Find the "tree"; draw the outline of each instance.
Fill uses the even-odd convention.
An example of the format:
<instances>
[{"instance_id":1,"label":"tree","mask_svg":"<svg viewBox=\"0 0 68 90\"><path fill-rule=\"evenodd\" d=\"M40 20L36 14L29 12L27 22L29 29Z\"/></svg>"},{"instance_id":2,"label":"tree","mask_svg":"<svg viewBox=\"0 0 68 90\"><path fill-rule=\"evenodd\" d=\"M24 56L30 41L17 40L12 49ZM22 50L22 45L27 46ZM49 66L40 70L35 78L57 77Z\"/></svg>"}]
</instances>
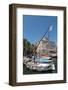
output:
<instances>
[{"instance_id":1,"label":"tree","mask_svg":"<svg viewBox=\"0 0 68 90\"><path fill-rule=\"evenodd\" d=\"M34 45L30 43L27 39L23 39L23 49L24 55L27 55L25 56L30 55L31 55L33 51L34 47Z\"/></svg>"}]
</instances>

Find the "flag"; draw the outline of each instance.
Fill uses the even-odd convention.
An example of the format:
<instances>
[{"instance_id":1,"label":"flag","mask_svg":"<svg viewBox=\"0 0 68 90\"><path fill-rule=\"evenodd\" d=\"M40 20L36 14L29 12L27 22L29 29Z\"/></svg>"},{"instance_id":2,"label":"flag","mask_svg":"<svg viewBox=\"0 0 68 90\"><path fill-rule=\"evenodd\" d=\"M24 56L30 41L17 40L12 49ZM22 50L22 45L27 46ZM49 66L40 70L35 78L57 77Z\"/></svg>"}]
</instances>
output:
<instances>
[{"instance_id":1,"label":"flag","mask_svg":"<svg viewBox=\"0 0 68 90\"><path fill-rule=\"evenodd\" d=\"M52 31L53 26L51 25L49 29L49 31Z\"/></svg>"}]
</instances>

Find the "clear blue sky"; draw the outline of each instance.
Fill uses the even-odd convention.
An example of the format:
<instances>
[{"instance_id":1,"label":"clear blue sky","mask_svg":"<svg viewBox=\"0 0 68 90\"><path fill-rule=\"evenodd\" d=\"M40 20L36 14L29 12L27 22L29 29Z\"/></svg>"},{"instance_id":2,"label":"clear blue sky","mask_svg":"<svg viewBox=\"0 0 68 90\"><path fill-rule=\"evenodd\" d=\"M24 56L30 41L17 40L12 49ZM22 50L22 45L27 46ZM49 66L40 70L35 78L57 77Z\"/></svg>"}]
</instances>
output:
<instances>
[{"instance_id":1,"label":"clear blue sky","mask_svg":"<svg viewBox=\"0 0 68 90\"><path fill-rule=\"evenodd\" d=\"M50 39L51 41L55 41L57 44L57 17L55 16L34 16L28 15L24 15L23 17L24 21L23 19L24 29L24 38L26 38L29 42L30 40L30 43L34 44L41 39L47 30L50 25L52 25L52 31L50 31Z\"/></svg>"}]
</instances>

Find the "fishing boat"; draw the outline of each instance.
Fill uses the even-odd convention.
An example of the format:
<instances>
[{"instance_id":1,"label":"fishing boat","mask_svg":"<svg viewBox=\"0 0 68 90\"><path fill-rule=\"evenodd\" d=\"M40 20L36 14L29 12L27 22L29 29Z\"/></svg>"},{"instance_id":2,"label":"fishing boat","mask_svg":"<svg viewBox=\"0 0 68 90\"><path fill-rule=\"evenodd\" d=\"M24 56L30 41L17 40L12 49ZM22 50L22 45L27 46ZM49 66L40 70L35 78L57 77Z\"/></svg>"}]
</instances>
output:
<instances>
[{"instance_id":1,"label":"fishing boat","mask_svg":"<svg viewBox=\"0 0 68 90\"><path fill-rule=\"evenodd\" d=\"M50 31L51 27L49 28L49 30L47 30L47 32L43 35L42 39L38 42L38 44L36 45L38 47L36 48L37 55L34 54L34 56L33 56L31 61L28 59L24 61L29 61L26 63L26 67L32 70L36 70L36 71L47 71L47 70L55 70L55 66L53 61L51 57L49 52L50 52L50 50L55 50L54 48L53 49L51 49L52 48L51 45L50 41L49 41L49 31ZM48 32L48 38L45 37ZM55 48L56 48L56 47Z\"/></svg>"}]
</instances>

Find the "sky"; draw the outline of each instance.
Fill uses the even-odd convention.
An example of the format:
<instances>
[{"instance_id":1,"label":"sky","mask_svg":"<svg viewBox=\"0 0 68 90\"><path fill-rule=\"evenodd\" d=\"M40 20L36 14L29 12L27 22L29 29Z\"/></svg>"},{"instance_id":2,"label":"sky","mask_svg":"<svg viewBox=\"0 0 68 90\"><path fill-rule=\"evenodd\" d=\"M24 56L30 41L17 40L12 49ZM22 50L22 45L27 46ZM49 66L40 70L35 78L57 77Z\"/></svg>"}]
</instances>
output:
<instances>
[{"instance_id":1,"label":"sky","mask_svg":"<svg viewBox=\"0 0 68 90\"><path fill-rule=\"evenodd\" d=\"M39 41L43 36L45 34L49 27L50 25L52 28L52 29L49 33L50 41L55 41L53 42L57 43L57 16L42 16L28 15L24 15L23 18L23 32L24 38L25 38L32 44L38 43L36 42ZM46 36L47 36L47 35L46 34Z\"/></svg>"}]
</instances>

